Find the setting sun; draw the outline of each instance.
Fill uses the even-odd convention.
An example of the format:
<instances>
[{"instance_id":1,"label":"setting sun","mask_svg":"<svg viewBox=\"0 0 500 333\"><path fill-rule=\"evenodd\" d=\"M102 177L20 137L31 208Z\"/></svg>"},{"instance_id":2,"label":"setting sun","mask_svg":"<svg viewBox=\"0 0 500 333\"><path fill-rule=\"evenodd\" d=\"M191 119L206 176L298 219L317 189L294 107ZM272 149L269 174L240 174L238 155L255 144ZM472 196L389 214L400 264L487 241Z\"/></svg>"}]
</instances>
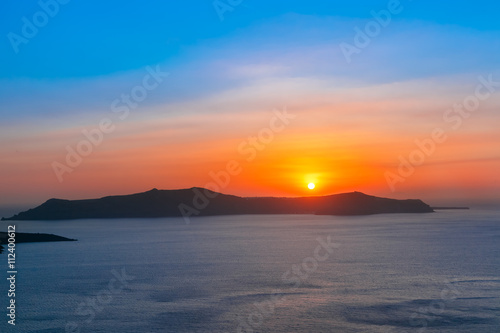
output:
<instances>
[{"instance_id":1,"label":"setting sun","mask_svg":"<svg viewBox=\"0 0 500 333\"><path fill-rule=\"evenodd\" d=\"M309 189L312 190L315 188L315 184L313 183L309 183L308 186Z\"/></svg>"}]
</instances>

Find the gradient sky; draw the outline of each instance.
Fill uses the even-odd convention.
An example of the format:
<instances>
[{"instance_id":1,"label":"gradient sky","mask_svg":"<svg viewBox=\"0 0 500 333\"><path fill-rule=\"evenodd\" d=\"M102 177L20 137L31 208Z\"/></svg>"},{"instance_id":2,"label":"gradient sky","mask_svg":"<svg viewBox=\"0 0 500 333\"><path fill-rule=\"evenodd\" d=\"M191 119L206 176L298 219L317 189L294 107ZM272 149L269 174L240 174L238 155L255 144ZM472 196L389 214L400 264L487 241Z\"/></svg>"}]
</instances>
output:
<instances>
[{"instance_id":1,"label":"gradient sky","mask_svg":"<svg viewBox=\"0 0 500 333\"><path fill-rule=\"evenodd\" d=\"M292 196L329 194L356 190L375 195L402 198L420 198L434 205L497 202L500 197L500 86L459 124L443 119L448 109L474 95L480 76L500 82L500 5L495 1L400 1L400 12L392 15L391 21L347 62L340 47L341 43L353 44L357 27L363 30L367 24L375 22L371 13L388 9L388 1L273 1L245 0L224 13L221 21L212 1L72 1L59 5L58 12L15 49L11 41L13 34L23 37L23 26L42 10L38 1L5 1L0 6L0 143L0 205L37 205L52 197L74 199L140 192L153 188L168 189L204 186L211 181L210 173L224 170L228 161L236 160L242 169L221 192L247 196ZM54 171L54 161L64 165L68 146L74 148L85 139L82 130L92 131L107 117L114 127L82 162L59 180ZM427 140L436 128L442 128L447 136L415 171L392 189L386 179L388 172L398 176L399 156L408 158L417 148L414 140ZM170 74L121 120L112 107L113 102L142 83L150 67ZM247 140L269 126L275 110L285 110L296 117L259 150L251 161L241 151ZM316 190L307 190L307 182L316 182Z\"/></svg>"}]
</instances>

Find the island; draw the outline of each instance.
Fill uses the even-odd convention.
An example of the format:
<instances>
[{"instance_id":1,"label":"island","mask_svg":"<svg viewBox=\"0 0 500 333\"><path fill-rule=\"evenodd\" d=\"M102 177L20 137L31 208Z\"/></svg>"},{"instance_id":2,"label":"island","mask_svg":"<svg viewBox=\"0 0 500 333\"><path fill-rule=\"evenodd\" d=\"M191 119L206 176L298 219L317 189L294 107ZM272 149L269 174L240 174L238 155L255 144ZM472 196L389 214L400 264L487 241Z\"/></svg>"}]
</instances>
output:
<instances>
[{"instance_id":1,"label":"island","mask_svg":"<svg viewBox=\"0 0 500 333\"><path fill-rule=\"evenodd\" d=\"M429 213L434 211L430 206L417 199L399 200L372 196L359 192L354 192L322 196L298 197L293 198L281 197L242 197L215 192L204 188L194 187L189 189L171 190L161 190L155 189L145 192L127 195L115 196L109 196L97 199L75 200L51 199L37 207L1 220L61 220L84 219L135 218L181 217L227 215L269 214L305 214L328 215L363 215L393 213Z\"/></svg>"},{"instance_id":2,"label":"island","mask_svg":"<svg viewBox=\"0 0 500 333\"><path fill-rule=\"evenodd\" d=\"M24 243L47 242L75 241L77 240L64 237L51 234L37 233L21 233L15 232L15 244ZM8 232L0 232L0 255L4 249L2 245L8 244Z\"/></svg>"},{"instance_id":3,"label":"island","mask_svg":"<svg viewBox=\"0 0 500 333\"><path fill-rule=\"evenodd\" d=\"M467 207L432 207L433 210L468 210L471 208Z\"/></svg>"}]
</instances>

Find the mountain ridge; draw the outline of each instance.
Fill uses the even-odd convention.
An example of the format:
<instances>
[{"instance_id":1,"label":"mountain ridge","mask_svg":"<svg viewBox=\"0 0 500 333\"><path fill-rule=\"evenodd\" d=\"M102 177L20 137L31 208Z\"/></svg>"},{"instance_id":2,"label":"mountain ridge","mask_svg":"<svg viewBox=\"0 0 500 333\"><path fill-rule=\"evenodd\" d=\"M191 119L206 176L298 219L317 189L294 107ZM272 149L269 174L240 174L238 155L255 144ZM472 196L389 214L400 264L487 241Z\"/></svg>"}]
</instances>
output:
<instances>
[{"instance_id":1,"label":"mountain ridge","mask_svg":"<svg viewBox=\"0 0 500 333\"><path fill-rule=\"evenodd\" d=\"M410 199L402 200L378 197L365 194L361 192L352 192L320 196L298 197L243 197L215 192L204 188L194 187L188 189L166 190L153 189L145 192L123 195L107 196L95 199L70 200L53 198L36 207L1 220L61 220L101 218L138 218L161 217L207 216L222 215L277 214L353 215L365 215L387 213L424 213L433 212L432 208L419 199Z\"/></svg>"}]
</instances>

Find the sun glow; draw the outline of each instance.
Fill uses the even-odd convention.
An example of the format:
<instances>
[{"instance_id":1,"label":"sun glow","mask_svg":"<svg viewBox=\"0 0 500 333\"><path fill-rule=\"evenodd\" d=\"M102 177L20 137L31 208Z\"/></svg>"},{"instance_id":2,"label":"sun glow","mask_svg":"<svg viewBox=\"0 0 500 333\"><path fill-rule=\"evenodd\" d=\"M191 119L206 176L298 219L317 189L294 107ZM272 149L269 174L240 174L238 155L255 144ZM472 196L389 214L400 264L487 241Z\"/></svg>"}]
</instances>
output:
<instances>
[{"instance_id":1,"label":"sun glow","mask_svg":"<svg viewBox=\"0 0 500 333\"><path fill-rule=\"evenodd\" d=\"M309 183L308 186L309 189L312 190L316 187L314 183Z\"/></svg>"}]
</instances>

